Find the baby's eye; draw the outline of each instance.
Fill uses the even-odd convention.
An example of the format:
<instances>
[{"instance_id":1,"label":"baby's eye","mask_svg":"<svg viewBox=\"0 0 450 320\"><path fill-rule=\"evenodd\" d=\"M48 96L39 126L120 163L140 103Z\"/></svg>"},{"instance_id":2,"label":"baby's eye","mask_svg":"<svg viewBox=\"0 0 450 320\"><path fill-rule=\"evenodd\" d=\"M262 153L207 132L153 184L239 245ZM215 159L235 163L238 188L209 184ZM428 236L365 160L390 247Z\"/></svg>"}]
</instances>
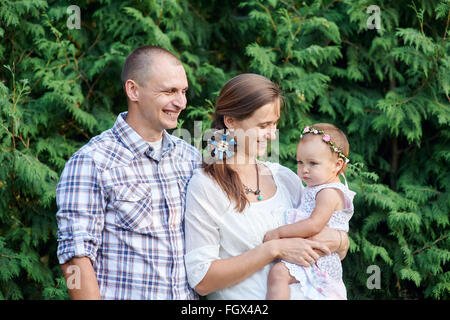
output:
<instances>
[{"instance_id":1,"label":"baby's eye","mask_svg":"<svg viewBox=\"0 0 450 320\"><path fill-rule=\"evenodd\" d=\"M319 164L315 162L310 162L311 165L313 166Z\"/></svg>"},{"instance_id":2,"label":"baby's eye","mask_svg":"<svg viewBox=\"0 0 450 320\"><path fill-rule=\"evenodd\" d=\"M298 165L299 164L303 164L303 163L301 160L297 160Z\"/></svg>"}]
</instances>

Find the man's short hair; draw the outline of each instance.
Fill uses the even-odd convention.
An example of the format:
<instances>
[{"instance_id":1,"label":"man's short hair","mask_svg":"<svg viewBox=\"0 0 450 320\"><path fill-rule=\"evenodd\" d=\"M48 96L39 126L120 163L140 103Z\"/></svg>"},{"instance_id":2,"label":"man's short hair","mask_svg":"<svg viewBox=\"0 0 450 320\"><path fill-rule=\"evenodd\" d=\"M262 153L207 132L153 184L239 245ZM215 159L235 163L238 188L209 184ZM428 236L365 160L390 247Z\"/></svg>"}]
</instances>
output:
<instances>
[{"instance_id":1,"label":"man's short hair","mask_svg":"<svg viewBox=\"0 0 450 320\"><path fill-rule=\"evenodd\" d=\"M151 72L151 68L153 61L157 56L164 55L170 57L172 57L177 64L181 64L177 57L167 50L160 47L154 46L141 46L130 53L126 59L122 71L121 78L124 89L126 81L130 79L142 86L146 84L146 82L150 76Z\"/></svg>"}]
</instances>

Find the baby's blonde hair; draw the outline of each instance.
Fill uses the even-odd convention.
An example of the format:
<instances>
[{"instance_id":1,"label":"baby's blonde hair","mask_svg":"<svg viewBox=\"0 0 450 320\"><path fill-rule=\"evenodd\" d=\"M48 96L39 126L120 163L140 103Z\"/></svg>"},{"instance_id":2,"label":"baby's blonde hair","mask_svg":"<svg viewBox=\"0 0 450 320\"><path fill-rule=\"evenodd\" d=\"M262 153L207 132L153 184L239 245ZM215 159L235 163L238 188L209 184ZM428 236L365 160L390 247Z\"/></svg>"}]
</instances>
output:
<instances>
[{"instance_id":1,"label":"baby's blonde hair","mask_svg":"<svg viewBox=\"0 0 450 320\"><path fill-rule=\"evenodd\" d=\"M318 123L311 126L317 130L323 130L325 134L329 135L331 140L336 147L340 148L342 153L347 157L349 153L350 149L349 143L347 138L343 131L338 128L332 124L326 123ZM343 168L337 173L339 174L344 172L347 166L344 160ZM338 154L330 149L330 152L337 155ZM307 136L307 135L303 137L305 138Z\"/></svg>"}]
</instances>

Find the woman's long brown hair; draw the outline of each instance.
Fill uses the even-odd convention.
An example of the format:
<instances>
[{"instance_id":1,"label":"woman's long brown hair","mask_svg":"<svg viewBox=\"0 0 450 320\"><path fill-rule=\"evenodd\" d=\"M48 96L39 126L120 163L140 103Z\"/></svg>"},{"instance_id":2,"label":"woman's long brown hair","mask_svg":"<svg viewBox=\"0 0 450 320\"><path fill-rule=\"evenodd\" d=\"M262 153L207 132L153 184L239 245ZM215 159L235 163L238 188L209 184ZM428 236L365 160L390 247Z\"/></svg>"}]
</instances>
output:
<instances>
[{"instance_id":1,"label":"woman's long brown hair","mask_svg":"<svg viewBox=\"0 0 450 320\"><path fill-rule=\"evenodd\" d=\"M278 87L268 79L260 75L255 74L245 73L234 77L225 84L220 93L216 105L212 127L216 130L226 129L224 121L224 116L228 116L239 120L243 120L250 117L259 108L271 102L282 103L282 98ZM235 208L238 212L242 212L245 208L249 201L246 195L240 178L237 172L232 169L225 161L218 163L203 163L203 167L206 173L214 179L227 195L230 201L235 203Z\"/></svg>"}]
</instances>

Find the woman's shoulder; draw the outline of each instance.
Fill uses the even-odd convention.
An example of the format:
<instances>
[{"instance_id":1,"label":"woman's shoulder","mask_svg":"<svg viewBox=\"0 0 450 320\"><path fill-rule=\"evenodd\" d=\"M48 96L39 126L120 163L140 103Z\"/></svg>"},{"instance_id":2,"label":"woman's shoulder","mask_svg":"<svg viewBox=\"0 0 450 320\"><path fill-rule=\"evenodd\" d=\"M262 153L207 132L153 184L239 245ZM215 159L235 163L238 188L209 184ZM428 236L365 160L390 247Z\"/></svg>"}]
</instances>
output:
<instances>
[{"instance_id":1,"label":"woman's shoulder","mask_svg":"<svg viewBox=\"0 0 450 320\"><path fill-rule=\"evenodd\" d=\"M212 178L205 171L202 167L201 167L194 169L190 180L189 181L189 186L202 186L206 184L213 184L214 182Z\"/></svg>"},{"instance_id":2,"label":"woman's shoulder","mask_svg":"<svg viewBox=\"0 0 450 320\"><path fill-rule=\"evenodd\" d=\"M229 205L229 201L226 195L215 180L202 168L198 168L193 171L193 174L188 184L186 192L187 205L186 206L186 212L191 211L190 214L198 214L194 212L199 210L197 210L199 206L206 210L207 215L212 216L216 215L218 213L226 212Z\"/></svg>"},{"instance_id":3,"label":"woman's shoulder","mask_svg":"<svg viewBox=\"0 0 450 320\"><path fill-rule=\"evenodd\" d=\"M223 193L222 192L216 181L201 167L194 169L193 173L190 180L188 184L187 191L190 193L202 194L207 196L208 195L219 193Z\"/></svg>"},{"instance_id":4,"label":"woman's shoulder","mask_svg":"<svg viewBox=\"0 0 450 320\"><path fill-rule=\"evenodd\" d=\"M292 207L296 208L300 205L301 197L303 190L303 186L300 178L290 169L278 163L266 162L265 165L271 170L277 186L281 188L282 192L290 198L291 203Z\"/></svg>"},{"instance_id":5,"label":"woman's shoulder","mask_svg":"<svg viewBox=\"0 0 450 320\"><path fill-rule=\"evenodd\" d=\"M265 165L270 169L272 173L279 181L284 182L292 183L301 186L301 179L289 168L278 163L272 162L264 162Z\"/></svg>"}]
</instances>

